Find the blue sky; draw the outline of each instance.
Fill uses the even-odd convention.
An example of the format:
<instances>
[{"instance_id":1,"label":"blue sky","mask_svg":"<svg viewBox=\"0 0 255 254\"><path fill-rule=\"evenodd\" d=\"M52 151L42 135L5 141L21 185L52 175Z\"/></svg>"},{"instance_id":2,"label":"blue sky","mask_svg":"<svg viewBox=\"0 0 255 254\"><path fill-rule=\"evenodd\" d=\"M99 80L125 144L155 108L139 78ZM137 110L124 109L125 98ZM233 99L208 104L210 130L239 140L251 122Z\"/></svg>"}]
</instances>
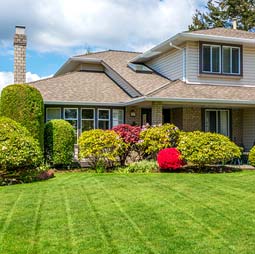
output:
<instances>
[{"instance_id":1,"label":"blue sky","mask_svg":"<svg viewBox=\"0 0 255 254\"><path fill-rule=\"evenodd\" d=\"M39 0L31 0L0 0L0 89L13 81L13 38L15 25L25 25L28 40L27 55L27 80L31 81L50 76L55 73L58 69L70 56L85 53L89 47L92 51L97 51L109 49L116 49L138 51L144 51L179 32L186 30L192 19L192 16L197 8L203 7L207 1L205 0L138 0L134 1L126 0Z\"/></svg>"}]
</instances>

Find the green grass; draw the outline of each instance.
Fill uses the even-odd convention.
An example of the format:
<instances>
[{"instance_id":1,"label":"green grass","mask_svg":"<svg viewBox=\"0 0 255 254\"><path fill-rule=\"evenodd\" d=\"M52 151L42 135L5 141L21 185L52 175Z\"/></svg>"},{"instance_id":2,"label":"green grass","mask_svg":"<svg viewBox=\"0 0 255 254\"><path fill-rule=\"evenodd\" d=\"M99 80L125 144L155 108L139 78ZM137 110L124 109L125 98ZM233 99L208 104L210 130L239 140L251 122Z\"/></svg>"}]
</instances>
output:
<instances>
[{"instance_id":1,"label":"green grass","mask_svg":"<svg viewBox=\"0 0 255 254\"><path fill-rule=\"evenodd\" d=\"M128 175L112 174L67 173L57 174L56 178L43 182L12 186L0 187L0 253L6 254L11 253L51 253L61 254L70 253L126 253L179 253L209 254L220 253L255 253L255 172L246 172L226 174L133 174Z\"/></svg>"}]
</instances>

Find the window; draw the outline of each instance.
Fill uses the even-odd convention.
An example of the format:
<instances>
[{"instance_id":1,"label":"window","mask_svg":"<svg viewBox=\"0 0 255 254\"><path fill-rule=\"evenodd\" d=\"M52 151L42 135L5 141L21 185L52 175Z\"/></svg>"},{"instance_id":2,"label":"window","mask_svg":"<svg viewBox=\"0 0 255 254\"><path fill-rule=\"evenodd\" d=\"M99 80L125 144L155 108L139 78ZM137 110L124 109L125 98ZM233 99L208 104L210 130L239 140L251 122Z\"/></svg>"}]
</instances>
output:
<instances>
[{"instance_id":1,"label":"window","mask_svg":"<svg viewBox=\"0 0 255 254\"><path fill-rule=\"evenodd\" d=\"M128 67L132 69L134 71L140 73L138 72L143 73L153 73L153 71L146 66L142 64L140 64L128 63Z\"/></svg>"},{"instance_id":2,"label":"window","mask_svg":"<svg viewBox=\"0 0 255 254\"><path fill-rule=\"evenodd\" d=\"M222 110L210 109L206 109L205 112L205 131L223 134L223 135L228 136L230 136L229 111L230 110Z\"/></svg>"},{"instance_id":3,"label":"window","mask_svg":"<svg viewBox=\"0 0 255 254\"><path fill-rule=\"evenodd\" d=\"M204 43L200 43L200 73L212 74L229 75L241 75L242 55L242 46L217 45L211 45Z\"/></svg>"},{"instance_id":4,"label":"window","mask_svg":"<svg viewBox=\"0 0 255 254\"><path fill-rule=\"evenodd\" d=\"M83 110L82 108L81 115L81 124L82 132L88 130L94 129L95 127L95 109L91 108L84 108Z\"/></svg>"},{"instance_id":5,"label":"window","mask_svg":"<svg viewBox=\"0 0 255 254\"><path fill-rule=\"evenodd\" d=\"M105 130L110 128L110 110L108 109L98 109L98 127L99 129L103 129Z\"/></svg>"},{"instance_id":6,"label":"window","mask_svg":"<svg viewBox=\"0 0 255 254\"><path fill-rule=\"evenodd\" d=\"M76 133L76 138L78 134L77 129L78 131L78 109L76 108L64 108L64 119L70 123L73 127L74 128Z\"/></svg>"},{"instance_id":7,"label":"window","mask_svg":"<svg viewBox=\"0 0 255 254\"><path fill-rule=\"evenodd\" d=\"M47 108L46 111L46 121L49 121L55 119L61 119L61 108Z\"/></svg>"},{"instance_id":8,"label":"window","mask_svg":"<svg viewBox=\"0 0 255 254\"><path fill-rule=\"evenodd\" d=\"M112 127L116 126L120 124L123 124L124 122L124 110L120 109L113 109L112 112Z\"/></svg>"},{"instance_id":9,"label":"window","mask_svg":"<svg viewBox=\"0 0 255 254\"><path fill-rule=\"evenodd\" d=\"M240 74L240 49L239 47L235 47L223 46L223 73L226 74Z\"/></svg>"}]
</instances>

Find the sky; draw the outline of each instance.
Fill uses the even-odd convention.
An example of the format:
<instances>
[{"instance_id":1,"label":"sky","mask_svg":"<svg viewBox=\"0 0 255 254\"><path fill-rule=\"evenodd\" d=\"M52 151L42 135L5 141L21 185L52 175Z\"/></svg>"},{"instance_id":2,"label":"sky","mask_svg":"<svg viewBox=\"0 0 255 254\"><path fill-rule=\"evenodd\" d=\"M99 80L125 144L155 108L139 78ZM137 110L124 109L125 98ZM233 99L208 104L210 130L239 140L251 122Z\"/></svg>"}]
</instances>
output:
<instances>
[{"instance_id":1,"label":"sky","mask_svg":"<svg viewBox=\"0 0 255 254\"><path fill-rule=\"evenodd\" d=\"M43 78L52 76L69 57L84 53L88 50L93 52L111 49L137 51L142 52L180 32L187 30L189 25L192 21L192 16L196 10L204 7L207 1L203 0L84 0L0 0L0 90L7 85L13 83L13 37L16 25L26 26L26 31L28 43L27 50L27 81L34 81Z\"/></svg>"}]
</instances>

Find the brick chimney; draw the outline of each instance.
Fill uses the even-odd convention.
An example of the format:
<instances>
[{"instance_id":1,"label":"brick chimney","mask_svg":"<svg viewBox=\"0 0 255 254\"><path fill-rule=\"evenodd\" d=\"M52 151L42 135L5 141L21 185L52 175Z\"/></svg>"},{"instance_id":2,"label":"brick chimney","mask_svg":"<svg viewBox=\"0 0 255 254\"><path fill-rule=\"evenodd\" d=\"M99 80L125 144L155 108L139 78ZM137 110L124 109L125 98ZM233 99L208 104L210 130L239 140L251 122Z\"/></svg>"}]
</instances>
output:
<instances>
[{"instance_id":1,"label":"brick chimney","mask_svg":"<svg viewBox=\"0 0 255 254\"><path fill-rule=\"evenodd\" d=\"M14 38L14 83L17 84L22 84L26 83L26 50L27 40L25 32L25 27L23 26L16 26L16 28Z\"/></svg>"}]
</instances>

